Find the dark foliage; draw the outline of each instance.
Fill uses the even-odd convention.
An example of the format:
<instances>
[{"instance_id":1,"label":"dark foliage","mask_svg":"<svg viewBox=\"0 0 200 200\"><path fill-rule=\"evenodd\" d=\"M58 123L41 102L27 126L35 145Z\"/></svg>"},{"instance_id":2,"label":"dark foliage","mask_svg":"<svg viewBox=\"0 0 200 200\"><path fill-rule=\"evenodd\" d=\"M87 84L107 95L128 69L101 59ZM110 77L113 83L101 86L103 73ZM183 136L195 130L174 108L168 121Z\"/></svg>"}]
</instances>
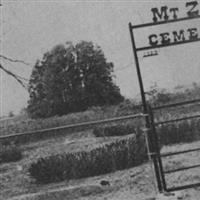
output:
<instances>
[{"instance_id":1,"label":"dark foliage","mask_svg":"<svg viewBox=\"0 0 200 200\"><path fill-rule=\"evenodd\" d=\"M94 46L92 42L87 42L83 41L74 46L71 42L66 45L56 45L51 51L44 54L42 61L37 61L32 72L29 84L29 89L30 99L28 103L28 112L31 117L47 117L55 115L61 115L73 112L83 111L92 106L112 105L121 102L124 98L121 96L119 88L113 83L113 63L107 62L102 50L99 46Z\"/></svg>"},{"instance_id":2,"label":"dark foliage","mask_svg":"<svg viewBox=\"0 0 200 200\"><path fill-rule=\"evenodd\" d=\"M136 128L134 124L133 124L127 123L129 124L117 124L110 126L100 127L96 127L93 129L93 133L96 137L109 136L120 136L136 133Z\"/></svg>"},{"instance_id":3,"label":"dark foliage","mask_svg":"<svg viewBox=\"0 0 200 200\"><path fill-rule=\"evenodd\" d=\"M191 142L195 141L200 140L200 120L196 119L189 121L191 120L180 122L175 124L171 124L160 126L158 129L160 143L163 145L175 144L180 143L184 143Z\"/></svg>"},{"instance_id":4,"label":"dark foliage","mask_svg":"<svg viewBox=\"0 0 200 200\"><path fill-rule=\"evenodd\" d=\"M0 150L0 163L14 162L19 160L22 159L22 152L20 148L14 145L1 145Z\"/></svg>"},{"instance_id":5,"label":"dark foliage","mask_svg":"<svg viewBox=\"0 0 200 200\"><path fill-rule=\"evenodd\" d=\"M65 180L76 179L86 177L94 176L109 173L118 170L129 168L137 165L147 160L147 155L145 145L144 146L145 141L143 135L136 134L135 137L131 137L127 139L119 140L110 144L105 144L98 148L92 150L88 152L79 152L54 155L45 158L41 158L36 162L31 164L29 171L30 175L38 181L38 182L43 183L55 182Z\"/></svg>"},{"instance_id":6,"label":"dark foliage","mask_svg":"<svg viewBox=\"0 0 200 200\"><path fill-rule=\"evenodd\" d=\"M157 130L158 133L160 146L174 144L191 142L195 141L200 140L200 120L198 119L194 119L192 120L188 120L176 123L174 123L163 125L158 127ZM96 137L113 136L118 136L127 135L133 133L142 132L141 128L137 126L137 128L132 124L127 123L129 124L117 124L110 126L101 127L97 127L93 129L93 133Z\"/></svg>"},{"instance_id":7,"label":"dark foliage","mask_svg":"<svg viewBox=\"0 0 200 200\"><path fill-rule=\"evenodd\" d=\"M131 134L127 139L120 139L110 144L104 144L100 147L92 150L89 152L82 152L70 153L55 155L45 158L41 158L36 162L31 164L29 169L30 175L38 181L38 182L45 183L60 181L64 180L75 179L103 174L112 172L117 170L121 170L133 167L144 162L147 158L146 146L144 136L140 128L138 128L135 131L134 138ZM199 131L200 131L200 120L193 120L191 121L187 121L181 122L175 125L174 124L170 124L163 126L158 127L158 132L160 143L160 148L164 145L174 144L183 142L191 142L200 139ZM107 131L109 130L112 132L106 134L112 136L119 134L117 126L107 127ZM130 127L126 126L122 126L123 128L122 134L130 132ZM98 132L96 136L101 136L104 135ZM97 131L101 131L100 129Z\"/></svg>"}]
</instances>

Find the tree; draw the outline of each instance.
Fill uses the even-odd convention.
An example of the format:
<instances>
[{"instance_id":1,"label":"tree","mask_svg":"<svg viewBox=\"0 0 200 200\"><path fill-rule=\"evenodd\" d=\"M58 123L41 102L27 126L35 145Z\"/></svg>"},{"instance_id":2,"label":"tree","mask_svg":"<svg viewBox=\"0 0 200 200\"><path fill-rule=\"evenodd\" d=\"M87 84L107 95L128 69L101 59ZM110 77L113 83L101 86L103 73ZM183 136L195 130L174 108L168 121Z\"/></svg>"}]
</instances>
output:
<instances>
[{"instance_id":1,"label":"tree","mask_svg":"<svg viewBox=\"0 0 200 200\"><path fill-rule=\"evenodd\" d=\"M59 115L85 110L89 107L94 106L98 106L114 104L121 102L124 98L121 96L119 88L113 83L113 63L107 62L103 52L100 47L95 45L91 42L82 41L74 46L71 42L67 42L66 45L57 45L50 51L44 54L42 61L37 61L33 69L29 83L29 89L30 99L28 103L28 112L33 117L47 117L55 115Z\"/></svg>"}]
</instances>

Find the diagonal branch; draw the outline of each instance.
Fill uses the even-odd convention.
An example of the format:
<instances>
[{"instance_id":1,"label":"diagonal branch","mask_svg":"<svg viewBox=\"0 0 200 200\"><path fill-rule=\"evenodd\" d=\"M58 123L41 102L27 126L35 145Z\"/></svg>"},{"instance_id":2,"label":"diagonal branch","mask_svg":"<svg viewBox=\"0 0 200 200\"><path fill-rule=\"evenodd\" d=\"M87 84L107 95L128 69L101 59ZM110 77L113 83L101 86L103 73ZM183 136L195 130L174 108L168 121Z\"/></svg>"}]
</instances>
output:
<instances>
[{"instance_id":1,"label":"diagonal branch","mask_svg":"<svg viewBox=\"0 0 200 200\"><path fill-rule=\"evenodd\" d=\"M19 84L27 90L27 87L22 80L20 80L19 76L16 75L10 71L6 69L0 64L0 69L1 69L9 75L16 79L18 83L21 83Z\"/></svg>"},{"instance_id":2,"label":"diagonal branch","mask_svg":"<svg viewBox=\"0 0 200 200\"><path fill-rule=\"evenodd\" d=\"M15 62L24 64L28 66L31 66L31 64L27 63L22 60L14 59L12 59L0 54L0 58L2 58L11 62Z\"/></svg>"}]
</instances>

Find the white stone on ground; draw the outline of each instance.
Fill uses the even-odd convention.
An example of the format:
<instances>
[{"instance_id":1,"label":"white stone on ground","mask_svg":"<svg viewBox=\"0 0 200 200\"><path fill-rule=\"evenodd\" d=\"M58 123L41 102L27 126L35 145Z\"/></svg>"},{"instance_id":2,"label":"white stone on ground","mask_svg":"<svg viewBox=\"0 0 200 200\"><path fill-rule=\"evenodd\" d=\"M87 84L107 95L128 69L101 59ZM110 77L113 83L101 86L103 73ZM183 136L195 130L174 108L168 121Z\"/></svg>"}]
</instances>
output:
<instances>
[{"instance_id":1,"label":"white stone on ground","mask_svg":"<svg viewBox=\"0 0 200 200\"><path fill-rule=\"evenodd\" d=\"M156 200L182 200L184 195L180 192L173 192L171 193L162 193L157 195Z\"/></svg>"}]
</instances>

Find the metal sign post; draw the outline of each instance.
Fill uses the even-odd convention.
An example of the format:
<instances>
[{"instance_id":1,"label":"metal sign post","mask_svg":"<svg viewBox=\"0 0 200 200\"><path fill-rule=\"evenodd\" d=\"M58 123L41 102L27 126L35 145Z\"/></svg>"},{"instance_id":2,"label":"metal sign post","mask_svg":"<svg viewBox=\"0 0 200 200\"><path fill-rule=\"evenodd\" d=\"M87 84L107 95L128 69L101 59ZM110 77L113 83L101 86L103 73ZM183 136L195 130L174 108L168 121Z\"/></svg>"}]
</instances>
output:
<instances>
[{"instance_id":1,"label":"metal sign post","mask_svg":"<svg viewBox=\"0 0 200 200\"><path fill-rule=\"evenodd\" d=\"M164 189L162 185L161 176L159 169L158 163L156 160L156 158L154 150L154 144L153 144L150 136L151 132L151 129L149 116L146 116L145 119L146 125L145 123L146 129L146 139L148 144L147 145L149 155L153 162L154 167L155 171L156 179L158 187L159 192L162 192ZM145 95L142 78L139 64L139 60L137 54L135 42L131 23L129 23L129 27L131 38L133 50L134 55L135 59L136 68L139 82L140 90L142 101L143 109L143 113L146 114L148 113L148 107Z\"/></svg>"},{"instance_id":2,"label":"metal sign post","mask_svg":"<svg viewBox=\"0 0 200 200\"><path fill-rule=\"evenodd\" d=\"M139 47L136 46L133 30L142 28L147 27L151 27L166 24L196 19L200 19L200 15L198 15L198 12L193 13L194 15L188 15L188 17L180 18L180 19L175 16L173 20L169 20L166 17L164 21L155 21L151 23L142 24L133 26L130 22L129 24L129 28L131 39L133 51L137 73L139 84L142 102L143 109L143 113L148 116L145 117L146 123L146 129L147 145L149 153L150 158L152 159L155 172L157 185L159 192L172 191L183 189L195 186L200 185L200 183L179 187L167 188L167 186L165 178L165 174L170 172L164 172L162 162L160 151L157 133L156 132L156 125L160 123L153 123L154 121L153 111L157 109L163 109L169 105L162 106L157 108L152 108L148 104L146 100L145 94L142 77L140 69L140 65L138 56L137 52L148 50L167 47L171 46L180 45L188 43L199 42L200 40L200 35L198 35L196 28L188 29L189 35L188 39L180 40L182 33L181 31L179 36L175 31L174 34L174 41L170 42L166 39L168 35L164 33L165 35L159 34L164 38L160 44L156 39L158 37L154 34L149 36L149 46ZM183 105L189 102L180 102L179 104ZM148 56L157 55L157 53L153 53L150 55L145 55ZM191 102L200 102L200 100L195 100ZM169 106L178 106L174 104ZM188 169L188 167L183 169L183 170ZM154 13L154 20L155 18L155 11ZM199 115L195 117L200 117ZM162 124L166 122L161 122ZM200 166L199 165L194 167ZM167 7L162 7L165 8Z\"/></svg>"}]
</instances>

